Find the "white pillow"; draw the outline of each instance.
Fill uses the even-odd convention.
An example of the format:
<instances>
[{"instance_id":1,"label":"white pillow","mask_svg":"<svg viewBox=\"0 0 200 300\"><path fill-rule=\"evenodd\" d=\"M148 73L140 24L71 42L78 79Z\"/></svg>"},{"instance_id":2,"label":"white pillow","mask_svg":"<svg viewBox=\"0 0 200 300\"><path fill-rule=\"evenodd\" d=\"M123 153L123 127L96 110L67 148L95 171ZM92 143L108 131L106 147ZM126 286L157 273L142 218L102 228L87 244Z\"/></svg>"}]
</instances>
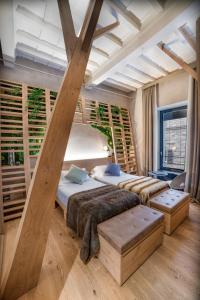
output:
<instances>
[{"instance_id":1,"label":"white pillow","mask_svg":"<svg viewBox=\"0 0 200 300\"><path fill-rule=\"evenodd\" d=\"M97 166L93 168L91 172L93 176L103 176L107 167L107 165L99 165L101 166Z\"/></svg>"}]
</instances>

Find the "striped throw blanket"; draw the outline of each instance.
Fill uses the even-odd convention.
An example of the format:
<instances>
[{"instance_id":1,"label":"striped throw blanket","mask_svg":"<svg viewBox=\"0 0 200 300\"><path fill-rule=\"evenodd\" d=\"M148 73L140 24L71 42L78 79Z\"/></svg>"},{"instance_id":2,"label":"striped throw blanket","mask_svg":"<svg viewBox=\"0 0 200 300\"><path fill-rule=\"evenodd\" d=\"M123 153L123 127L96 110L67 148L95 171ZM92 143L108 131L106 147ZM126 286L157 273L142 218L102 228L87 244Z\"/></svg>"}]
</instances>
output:
<instances>
[{"instance_id":1,"label":"striped throw blanket","mask_svg":"<svg viewBox=\"0 0 200 300\"><path fill-rule=\"evenodd\" d=\"M137 193L139 196L143 204L147 204L147 203L151 196L166 189L170 187L166 181L162 181L158 179L154 179L150 177L140 176L139 178L139 176L132 179L121 182L118 185L120 188Z\"/></svg>"}]
</instances>

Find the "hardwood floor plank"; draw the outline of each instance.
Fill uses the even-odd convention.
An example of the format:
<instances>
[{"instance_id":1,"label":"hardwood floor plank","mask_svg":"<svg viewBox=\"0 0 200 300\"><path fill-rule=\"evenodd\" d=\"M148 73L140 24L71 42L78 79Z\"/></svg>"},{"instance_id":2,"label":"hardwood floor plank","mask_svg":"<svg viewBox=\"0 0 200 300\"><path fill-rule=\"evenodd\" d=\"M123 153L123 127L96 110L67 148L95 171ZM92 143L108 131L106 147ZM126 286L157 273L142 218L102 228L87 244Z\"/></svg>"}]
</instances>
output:
<instances>
[{"instance_id":1,"label":"hardwood floor plank","mask_svg":"<svg viewBox=\"0 0 200 300\"><path fill-rule=\"evenodd\" d=\"M62 212L59 207L55 209L52 218L52 223L38 286L19 299L22 300L87 300L156 300L167 300L171 299L176 300L197 300L200 296L199 278L200 256L199 250L200 248L200 210L199 206L191 205L190 216L184 223L180 225L174 233L170 236L165 235L163 244L125 283L121 288L119 286L100 262L97 258L92 259L87 265L83 264L79 257L79 249L80 241L76 239L74 233L66 227ZM4 257L4 271L11 255L12 246L18 224L18 220L6 223L5 229L6 257Z\"/></svg>"}]
</instances>

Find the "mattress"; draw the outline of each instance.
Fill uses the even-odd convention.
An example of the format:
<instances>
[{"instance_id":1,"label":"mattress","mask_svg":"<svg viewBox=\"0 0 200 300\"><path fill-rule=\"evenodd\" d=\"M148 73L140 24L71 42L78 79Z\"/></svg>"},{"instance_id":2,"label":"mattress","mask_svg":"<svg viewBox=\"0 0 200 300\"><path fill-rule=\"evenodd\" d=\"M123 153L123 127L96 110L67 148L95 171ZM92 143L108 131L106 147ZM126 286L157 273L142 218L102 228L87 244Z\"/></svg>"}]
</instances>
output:
<instances>
[{"instance_id":1,"label":"mattress","mask_svg":"<svg viewBox=\"0 0 200 300\"><path fill-rule=\"evenodd\" d=\"M119 176L113 176L102 174L93 174L93 178L94 178L99 181L106 184L110 184L117 185L121 182L132 179L136 178L140 178L140 176L133 175L122 172L121 171L121 175Z\"/></svg>"},{"instance_id":2,"label":"mattress","mask_svg":"<svg viewBox=\"0 0 200 300\"><path fill-rule=\"evenodd\" d=\"M69 197L76 193L78 193L84 191L89 190L100 187L106 185L90 177L88 177L88 181L87 179L82 185L74 183L66 179L62 180L60 180L57 191L57 197L62 204L66 207L67 207L67 204Z\"/></svg>"}]
</instances>

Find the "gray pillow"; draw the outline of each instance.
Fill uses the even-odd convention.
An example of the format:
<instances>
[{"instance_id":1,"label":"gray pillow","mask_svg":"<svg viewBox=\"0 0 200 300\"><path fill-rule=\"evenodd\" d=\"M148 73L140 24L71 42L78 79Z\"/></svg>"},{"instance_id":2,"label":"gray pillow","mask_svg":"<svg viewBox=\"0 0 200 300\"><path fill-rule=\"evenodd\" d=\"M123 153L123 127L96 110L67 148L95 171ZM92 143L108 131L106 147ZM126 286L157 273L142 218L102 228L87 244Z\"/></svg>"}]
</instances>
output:
<instances>
[{"instance_id":1,"label":"gray pillow","mask_svg":"<svg viewBox=\"0 0 200 300\"><path fill-rule=\"evenodd\" d=\"M70 181L78 184L82 184L88 179L88 175L87 171L84 170L76 166L72 165L69 170L67 174L65 176L66 179L70 180Z\"/></svg>"}]
</instances>

